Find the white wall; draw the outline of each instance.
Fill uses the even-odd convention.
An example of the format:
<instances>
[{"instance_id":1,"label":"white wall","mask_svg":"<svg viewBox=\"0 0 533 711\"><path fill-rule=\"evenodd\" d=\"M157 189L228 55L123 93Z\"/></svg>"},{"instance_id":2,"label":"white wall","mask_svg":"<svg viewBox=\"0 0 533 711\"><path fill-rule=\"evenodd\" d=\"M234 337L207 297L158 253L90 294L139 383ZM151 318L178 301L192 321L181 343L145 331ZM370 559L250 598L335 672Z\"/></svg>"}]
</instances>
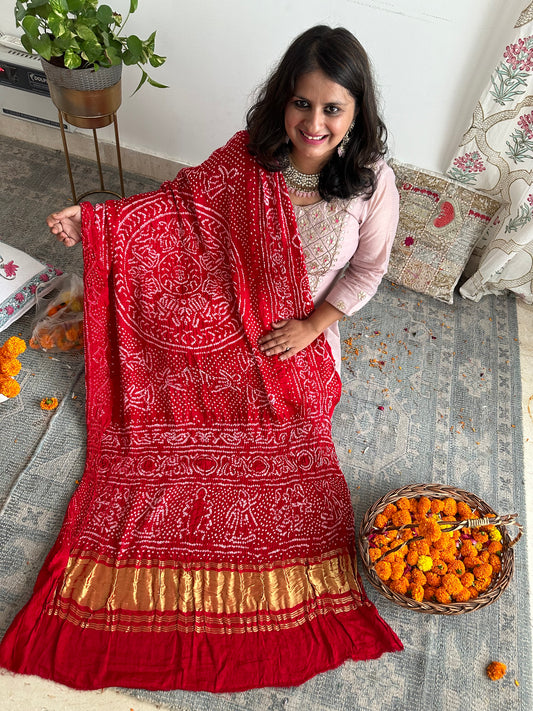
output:
<instances>
[{"instance_id":1,"label":"white wall","mask_svg":"<svg viewBox=\"0 0 533 711\"><path fill-rule=\"evenodd\" d=\"M153 72L153 77L171 88L162 90L146 86L136 96L130 96L139 78L137 68L125 68L123 104L119 112L121 145L190 164L198 163L242 126L253 92L295 36L314 24L344 25L358 37L372 59L380 92L384 116L389 129L391 151L397 159L433 170L444 170L458 141L469 122L472 108L484 87L520 11L528 4L528 0L327 0L140 0L139 8L126 25L128 30L144 38L157 29L156 51L168 57L165 66ZM17 34L13 17L14 0L0 0L0 30ZM130 0L107 0L114 10L125 13Z\"/></svg>"}]
</instances>

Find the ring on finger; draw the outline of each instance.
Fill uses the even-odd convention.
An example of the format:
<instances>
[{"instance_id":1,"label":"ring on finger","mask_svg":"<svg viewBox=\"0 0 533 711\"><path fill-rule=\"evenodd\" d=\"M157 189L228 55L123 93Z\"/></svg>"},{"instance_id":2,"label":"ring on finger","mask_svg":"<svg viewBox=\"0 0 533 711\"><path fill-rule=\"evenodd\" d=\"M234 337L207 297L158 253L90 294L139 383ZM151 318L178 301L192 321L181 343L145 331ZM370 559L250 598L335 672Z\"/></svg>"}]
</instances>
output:
<instances>
[{"instance_id":1,"label":"ring on finger","mask_svg":"<svg viewBox=\"0 0 533 711\"><path fill-rule=\"evenodd\" d=\"M288 352L291 348L290 346L286 346L285 351L286 352Z\"/></svg>"}]
</instances>

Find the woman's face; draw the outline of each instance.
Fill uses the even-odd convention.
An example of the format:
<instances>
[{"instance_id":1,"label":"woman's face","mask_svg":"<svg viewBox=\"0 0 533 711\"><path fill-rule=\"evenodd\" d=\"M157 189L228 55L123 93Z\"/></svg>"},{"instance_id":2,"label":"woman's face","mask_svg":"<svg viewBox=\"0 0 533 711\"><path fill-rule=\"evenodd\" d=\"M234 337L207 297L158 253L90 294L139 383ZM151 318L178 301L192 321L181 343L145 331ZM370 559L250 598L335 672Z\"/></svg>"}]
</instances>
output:
<instances>
[{"instance_id":1,"label":"woman's face","mask_svg":"<svg viewBox=\"0 0 533 711\"><path fill-rule=\"evenodd\" d=\"M285 130L292 144L291 159L296 168L305 173L317 173L324 166L348 130L356 114L355 100L348 90L331 80L320 69L300 76L296 83L294 95L289 101L285 110Z\"/></svg>"}]
</instances>

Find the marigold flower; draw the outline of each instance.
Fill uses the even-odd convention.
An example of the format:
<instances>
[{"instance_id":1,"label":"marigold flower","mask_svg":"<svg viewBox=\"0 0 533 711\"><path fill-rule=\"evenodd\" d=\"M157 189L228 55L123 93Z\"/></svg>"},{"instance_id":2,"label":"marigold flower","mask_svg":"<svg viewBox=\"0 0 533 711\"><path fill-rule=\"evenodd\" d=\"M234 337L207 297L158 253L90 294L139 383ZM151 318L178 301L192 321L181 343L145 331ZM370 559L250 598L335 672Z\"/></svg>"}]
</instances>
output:
<instances>
[{"instance_id":1,"label":"marigold flower","mask_svg":"<svg viewBox=\"0 0 533 711\"><path fill-rule=\"evenodd\" d=\"M441 537L437 540L433 542L434 547L438 550L442 551L454 546L454 541L449 533L442 532Z\"/></svg>"},{"instance_id":2,"label":"marigold flower","mask_svg":"<svg viewBox=\"0 0 533 711\"><path fill-rule=\"evenodd\" d=\"M474 557L478 555L478 551L470 540L463 540L461 545L460 552L463 557L467 557L471 556Z\"/></svg>"},{"instance_id":3,"label":"marigold flower","mask_svg":"<svg viewBox=\"0 0 533 711\"><path fill-rule=\"evenodd\" d=\"M388 539L383 534L379 534L377 535L376 535L372 542L375 547L381 548L388 545Z\"/></svg>"},{"instance_id":4,"label":"marigold flower","mask_svg":"<svg viewBox=\"0 0 533 711\"><path fill-rule=\"evenodd\" d=\"M469 572L465 572L464 574L460 576L461 583L462 583L465 588L469 588L473 585L474 581L474 576L473 574Z\"/></svg>"},{"instance_id":5,"label":"marigold flower","mask_svg":"<svg viewBox=\"0 0 533 711\"><path fill-rule=\"evenodd\" d=\"M470 599L475 599L477 598L479 594L478 590L474 586L470 586L468 589L468 590L470 594Z\"/></svg>"},{"instance_id":6,"label":"marigold flower","mask_svg":"<svg viewBox=\"0 0 533 711\"><path fill-rule=\"evenodd\" d=\"M400 534L400 539L406 541L412 539L415 535L412 529L407 528L407 529L402 530Z\"/></svg>"},{"instance_id":7,"label":"marigold flower","mask_svg":"<svg viewBox=\"0 0 533 711\"><path fill-rule=\"evenodd\" d=\"M480 562L478 558L473 556L468 556L462 559L466 569L472 569L480 564Z\"/></svg>"},{"instance_id":8,"label":"marigold flower","mask_svg":"<svg viewBox=\"0 0 533 711\"><path fill-rule=\"evenodd\" d=\"M470 519L473 513L471 507L467 503L462 501L457 501L457 513L461 519Z\"/></svg>"},{"instance_id":9,"label":"marigold flower","mask_svg":"<svg viewBox=\"0 0 533 711\"><path fill-rule=\"evenodd\" d=\"M382 513L387 517L387 519L391 517L393 513L397 512L397 508L394 504L390 503L386 505Z\"/></svg>"},{"instance_id":10,"label":"marigold flower","mask_svg":"<svg viewBox=\"0 0 533 711\"><path fill-rule=\"evenodd\" d=\"M451 601L451 596L445 588L441 586L436 589L435 594L436 601L442 604L449 604Z\"/></svg>"},{"instance_id":11,"label":"marigold flower","mask_svg":"<svg viewBox=\"0 0 533 711\"><path fill-rule=\"evenodd\" d=\"M452 563L456 558L456 550L454 549L449 548L442 551L441 552L440 559L446 563Z\"/></svg>"},{"instance_id":12,"label":"marigold flower","mask_svg":"<svg viewBox=\"0 0 533 711\"><path fill-rule=\"evenodd\" d=\"M486 668L486 673L490 680L499 680L505 676L507 669L506 665L500 662L496 661L492 661Z\"/></svg>"},{"instance_id":13,"label":"marigold flower","mask_svg":"<svg viewBox=\"0 0 533 711\"><path fill-rule=\"evenodd\" d=\"M464 587L463 588L463 589L458 592L454 597L455 601L460 602L465 602L469 600L470 600L471 596L469 590Z\"/></svg>"},{"instance_id":14,"label":"marigold flower","mask_svg":"<svg viewBox=\"0 0 533 711\"><path fill-rule=\"evenodd\" d=\"M438 514L439 513L443 510L444 506L444 502L442 500L438 499L433 499L431 502L431 510L434 514Z\"/></svg>"},{"instance_id":15,"label":"marigold flower","mask_svg":"<svg viewBox=\"0 0 533 711\"><path fill-rule=\"evenodd\" d=\"M383 560L384 560L392 564L392 563L397 561L397 555L395 551L394 553L390 553L384 556ZM382 554L385 550L386 549L382 549Z\"/></svg>"},{"instance_id":16,"label":"marigold flower","mask_svg":"<svg viewBox=\"0 0 533 711\"><path fill-rule=\"evenodd\" d=\"M20 391L20 386L18 382L12 378L8 376L4 375L0 375L0 394L1 394L8 398L16 397Z\"/></svg>"},{"instance_id":17,"label":"marigold flower","mask_svg":"<svg viewBox=\"0 0 533 711\"><path fill-rule=\"evenodd\" d=\"M460 580L454 573L448 573L443 576L442 581L442 586L448 591L450 595L454 596L464 588Z\"/></svg>"},{"instance_id":18,"label":"marigold flower","mask_svg":"<svg viewBox=\"0 0 533 711\"><path fill-rule=\"evenodd\" d=\"M417 509L416 509L419 514L427 514L431 509L431 502L428 497L422 496L418 501L417 505Z\"/></svg>"},{"instance_id":19,"label":"marigold flower","mask_svg":"<svg viewBox=\"0 0 533 711\"><path fill-rule=\"evenodd\" d=\"M383 514L378 514L375 519L374 524L375 527L379 528L383 528L387 525L388 519L388 517Z\"/></svg>"},{"instance_id":20,"label":"marigold flower","mask_svg":"<svg viewBox=\"0 0 533 711\"><path fill-rule=\"evenodd\" d=\"M0 349L0 353L5 357L10 358L15 358L17 357L26 350L26 345L23 339L13 336L6 341Z\"/></svg>"},{"instance_id":21,"label":"marigold flower","mask_svg":"<svg viewBox=\"0 0 533 711\"><path fill-rule=\"evenodd\" d=\"M478 562L481 563L487 563L489 562L490 554L488 550L483 550L479 553L478 558Z\"/></svg>"},{"instance_id":22,"label":"marigold flower","mask_svg":"<svg viewBox=\"0 0 533 711\"><path fill-rule=\"evenodd\" d=\"M422 601L424 597L424 588L422 584L415 584L411 586L410 591L411 597L416 601Z\"/></svg>"},{"instance_id":23,"label":"marigold flower","mask_svg":"<svg viewBox=\"0 0 533 711\"><path fill-rule=\"evenodd\" d=\"M425 574L419 569L416 566L411 572L411 579L413 584L420 585L424 586L427 581Z\"/></svg>"},{"instance_id":24,"label":"marigold flower","mask_svg":"<svg viewBox=\"0 0 533 711\"><path fill-rule=\"evenodd\" d=\"M392 515L392 524L395 526L401 526L412 523L411 515L409 511L400 509Z\"/></svg>"},{"instance_id":25,"label":"marigold flower","mask_svg":"<svg viewBox=\"0 0 533 711\"><path fill-rule=\"evenodd\" d=\"M479 578L474 581L474 583L473 587L479 591L477 592L482 592L489 588L491 584L492 581L490 577L488 578Z\"/></svg>"},{"instance_id":26,"label":"marigold flower","mask_svg":"<svg viewBox=\"0 0 533 711\"><path fill-rule=\"evenodd\" d=\"M450 572L460 577L465 573L465 566L462 560L453 560L448 567Z\"/></svg>"},{"instance_id":27,"label":"marigold flower","mask_svg":"<svg viewBox=\"0 0 533 711\"><path fill-rule=\"evenodd\" d=\"M406 594L409 586L409 582L406 577L402 577L397 580L392 580L389 587L393 592L404 595Z\"/></svg>"},{"instance_id":28,"label":"marigold flower","mask_svg":"<svg viewBox=\"0 0 533 711\"><path fill-rule=\"evenodd\" d=\"M380 579L384 581L388 580L391 576L392 568L391 570L391 565L389 562L382 560L377 563L375 567L376 573Z\"/></svg>"},{"instance_id":29,"label":"marigold flower","mask_svg":"<svg viewBox=\"0 0 533 711\"><path fill-rule=\"evenodd\" d=\"M56 409L58 406L58 402L57 398L53 397L46 397L41 400L40 405L41 409L49 411L52 410Z\"/></svg>"},{"instance_id":30,"label":"marigold flower","mask_svg":"<svg viewBox=\"0 0 533 711\"><path fill-rule=\"evenodd\" d=\"M501 542L496 540L492 540L487 549L489 553L494 554L495 554L503 550L503 546Z\"/></svg>"},{"instance_id":31,"label":"marigold flower","mask_svg":"<svg viewBox=\"0 0 533 711\"><path fill-rule=\"evenodd\" d=\"M398 561L391 564L391 576L390 576L392 580L398 580L402 577L405 570L406 564L402 561Z\"/></svg>"},{"instance_id":32,"label":"marigold flower","mask_svg":"<svg viewBox=\"0 0 533 711\"><path fill-rule=\"evenodd\" d=\"M423 572L430 571L433 566L433 562L432 558L428 555L419 555L417 563L417 568Z\"/></svg>"},{"instance_id":33,"label":"marigold flower","mask_svg":"<svg viewBox=\"0 0 533 711\"><path fill-rule=\"evenodd\" d=\"M439 540L442 536L442 531L438 523L435 519L426 518L420 521L418 528L419 534L424 537L426 541L431 542L435 542Z\"/></svg>"},{"instance_id":34,"label":"marigold flower","mask_svg":"<svg viewBox=\"0 0 533 711\"><path fill-rule=\"evenodd\" d=\"M499 556L495 554L491 554L488 563L492 566L493 572L493 576L498 575L501 571L502 567L502 563L500 558Z\"/></svg>"},{"instance_id":35,"label":"marigold flower","mask_svg":"<svg viewBox=\"0 0 533 711\"><path fill-rule=\"evenodd\" d=\"M396 501L396 505L398 510L404 510L409 511L410 509L410 504L409 500L405 497L401 497Z\"/></svg>"},{"instance_id":36,"label":"marigold flower","mask_svg":"<svg viewBox=\"0 0 533 711\"><path fill-rule=\"evenodd\" d=\"M447 564L441 560L435 562L433 568L432 567L432 572L440 576L446 575L447 571Z\"/></svg>"},{"instance_id":37,"label":"marigold flower","mask_svg":"<svg viewBox=\"0 0 533 711\"><path fill-rule=\"evenodd\" d=\"M427 582L430 587L435 588L439 587L441 584L441 576L440 576L435 573L431 571L427 571L426 576ZM472 582L473 580L473 575L472 577Z\"/></svg>"},{"instance_id":38,"label":"marigold flower","mask_svg":"<svg viewBox=\"0 0 533 711\"><path fill-rule=\"evenodd\" d=\"M436 588L431 586L426 586L424 589L424 598L422 598L426 601L434 601L435 598Z\"/></svg>"},{"instance_id":39,"label":"marigold flower","mask_svg":"<svg viewBox=\"0 0 533 711\"><path fill-rule=\"evenodd\" d=\"M408 499L409 503L409 507L410 511L414 513L417 512L418 504L418 499L416 498L412 498Z\"/></svg>"},{"instance_id":40,"label":"marigold flower","mask_svg":"<svg viewBox=\"0 0 533 711\"><path fill-rule=\"evenodd\" d=\"M477 528L473 533L473 537L476 542L482 544L486 543L489 539L488 534L485 532L481 531Z\"/></svg>"},{"instance_id":41,"label":"marigold flower","mask_svg":"<svg viewBox=\"0 0 533 711\"><path fill-rule=\"evenodd\" d=\"M501 532L496 528L497 527L491 526L489 532L489 538L493 541L501 541L502 537L502 536Z\"/></svg>"},{"instance_id":42,"label":"marigold flower","mask_svg":"<svg viewBox=\"0 0 533 711\"><path fill-rule=\"evenodd\" d=\"M455 499L451 498L446 498L444 502L444 506L443 511L446 516L455 516L457 512L457 503Z\"/></svg>"},{"instance_id":43,"label":"marigold flower","mask_svg":"<svg viewBox=\"0 0 533 711\"><path fill-rule=\"evenodd\" d=\"M15 358L9 358L0 355L0 374L3 374L12 377L16 376L20 372L21 364L19 360Z\"/></svg>"},{"instance_id":44,"label":"marigold flower","mask_svg":"<svg viewBox=\"0 0 533 711\"><path fill-rule=\"evenodd\" d=\"M379 548L375 547L371 547L370 549L369 547L368 553L369 557L372 562L376 561L382 554L381 550Z\"/></svg>"},{"instance_id":45,"label":"marigold flower","mask_svg":"<svg viewBox=\"0 0 533 711\"><path fill-rule=\"evenodd\" d=\"M429 556L429 547L428 543L424 540L418 540L416 541L412 541L409 545L409 549L416 551L420 555L425 556Z\"/></svg>"},{"instance_id":46,"label":"marigold flower","mask_svg":"<svg viewBox=\"0 0 533 711\"><path fill-rule=\"evenodd\" d=\"M407 555L406 557L406 561L408 565L412 566L416 566L416 565L418 561L418 553L414 550L410 550Z\"/></svg>"}]
</instances>

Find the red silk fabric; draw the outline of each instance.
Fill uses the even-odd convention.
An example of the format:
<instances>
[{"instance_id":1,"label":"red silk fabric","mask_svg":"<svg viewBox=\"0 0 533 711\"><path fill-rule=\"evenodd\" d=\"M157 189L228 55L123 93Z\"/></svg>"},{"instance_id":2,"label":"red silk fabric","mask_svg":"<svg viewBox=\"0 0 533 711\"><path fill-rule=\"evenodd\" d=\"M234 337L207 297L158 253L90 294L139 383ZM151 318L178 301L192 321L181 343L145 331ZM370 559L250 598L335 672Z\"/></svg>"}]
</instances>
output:
<instances>
[{"instance_id":1,"label":"red silk fabric","mask_svg":"<svg viewBox=\"0 0 533 711\"><path fill-rule=\"evenodd\" d=\"M313 308L294 215L282 176L262 170L246 151L246 133L240 133L199 167L184 170L157 191L97 206L83 205L88 456L83 479L68 508L61 532L39 575L32 598L15 619L0 647L0 664L14 671L40 675L82 690L109 686L220 691L235 691L262 686L293 686L348 659L369 659L403 647L366 597L356 569L353 515L348 488L338 464L331 436L331 415L340 395L340 383L324 338L285 362L261 354L257 340L277 319L305 317Z\"/></svg>"}]
</instances>

